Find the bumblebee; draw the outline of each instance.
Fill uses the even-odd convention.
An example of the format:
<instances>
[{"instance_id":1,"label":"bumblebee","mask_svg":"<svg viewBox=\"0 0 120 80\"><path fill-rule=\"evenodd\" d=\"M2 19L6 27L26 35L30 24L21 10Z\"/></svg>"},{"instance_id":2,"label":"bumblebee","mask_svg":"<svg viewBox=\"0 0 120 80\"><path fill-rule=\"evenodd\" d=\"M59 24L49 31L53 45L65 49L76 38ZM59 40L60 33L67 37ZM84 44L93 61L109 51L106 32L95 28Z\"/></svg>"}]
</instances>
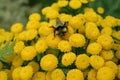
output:
<instances>
[{"instance_id":1,"label":"bumblebee","mask_svg":"<svg viewBox=\"0 0 120 80\"><path fill-rule=\"evenodd\" d=\"M57 36L64 37L67 31L68 31L68 27L66 26L68 26L68 22L63 22L58 18L56 18L56 24L53 26L51 27L54 28L54 36L59 35Z\"/></svg>"}]
</instances>

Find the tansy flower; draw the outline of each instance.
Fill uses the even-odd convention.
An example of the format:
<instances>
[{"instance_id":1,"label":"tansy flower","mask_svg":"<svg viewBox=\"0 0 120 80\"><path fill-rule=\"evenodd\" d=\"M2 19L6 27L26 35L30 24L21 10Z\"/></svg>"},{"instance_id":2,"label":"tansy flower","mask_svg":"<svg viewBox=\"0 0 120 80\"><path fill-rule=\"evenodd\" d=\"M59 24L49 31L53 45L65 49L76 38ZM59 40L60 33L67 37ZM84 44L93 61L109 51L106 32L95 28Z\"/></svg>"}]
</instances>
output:
<instances>
[{"instance_id":1,"label":"tansy flower","mask_svg":"<svg viewBox=\"0 0 120 80\"><path fill-rule=\"evenodd\" d=\"M69 53L65 53L62 57L62 64L65 66L69 66L70 65L75 61L76 57L75 53L71 52L67 52Z\"/></svg>"},{"instance_id":2,"label":"tansy flower","mask_svg":"<svg viewBox=\"0 0 120 80\"><path fill-rule=\"evenodd\" d=\"M61 10L60 9L59 5L56 1L56 3L53 3L51 6L51 8L57 11Z\"/></svg>"},{"instance_id":3,"label":"tansy flower","mask_svg":"<svg viewBox=\"0 0 120 80\"><path fill-rule=\"evenodd\" d=\"M80 3L87 4L88 2L88 0L79 0L82 2Z\"/></svg>"},{"instance_id":4,"label":"tansy flower","mask_svg":"<svg viewBox=\"0 0 120 80\"><path fill-rule=\"evenodd\" d=\"M101 30L101 34L111 35L112 33L112 28L110 27L105 27Z\"/></svg>"},{"instance_id":5,"label":"tansy flower","mask_svg":"<svg viewBox=\"0 0 120 80\"><path fill-rule=\"evenodd\" d=\"M108 50L110 50L112 48L113 40L111 36L109 35L107 35L103 34L105 35L100 35L97 40L97 42L101 44L103 49Z\"/></svg>"},{"instance_id":6,"label":"tansy flower","mask_svg":"<svg viewBox=\"0 0 120 80\"><path fill-rule=\"evenodd\" d=\"M58 49L62 51L63 52L67 52L71 51L72 48L71 47L70 43L66 40L61 40L58 44Z\"/></svg>"},{"instance_id":7,"label":"tansy flower","mask_svg":"<svg viewBox=\"0 0 120 80\"><path fill-rule=\"evenodd\" d=\"M120 79L120 65L119 63L118 68L117 78Z\"/></svg>"},{"instance_id":8,"label":"tansy flower","mask_svg":"<svg viewBox=\"0 0 120 80\"><path fill-rule=\"evenodd\" d=\"M13 80L20 80L21 79L20 74L20 70L21 72L22 67L18 67L14 69L12 73L12 76Z\"/></svg>"},{"instance_id":9,"label":"tansy flower","mask_svg":"<svg viewBox=\"0 0 120 80\"><path fill-rule=\"evenodd\" d=\"M112 61L106 61L104 66L109 67L114 70L113 71L116 75L118 70L117 64Z\"/></svg>"},{"instance_id":10,"label":"tansy flower","mask_svg":"<svg viewBox=\"0 0 120 80\"><path fill-rule=\"evenodd\" d=\"M21 56L23 60L32 60L37 54L37 53L34 47L32 46L28 46L24 48L21 53Z\"/></svg>"},{"instance_id":11,"label":"tansy flower","mask_svg":"<svg viewBox=\"0 0 120 80\"><path fill-rule=\"evenodd\" d=\"M22 50L25 46L23 41L19 41L15 43L14 48L14 53L19 54L20 54Z\"/></svg>"},{"instance_id":12,"label":"tansy flower","mask_svg":"<svg viewBox=\"0 0 120 80\"><path fill-rule=\"evenodd\" d=\"M46 50L48 47L46 42L44 41L46 40L38 40L36 44L35 43L35 48L38 53L43 53L45 50L46 52Z\"/></svg>"},{"instance_id":13,"label":"tansy flower","mask_svg":"<svg viewBox=\"0 0 120 80\"><path fill-rule=\"evenodd\" d=\"M0 80L8 80L8 77L6 72L4 71L0 71Z\"/></svg>"},{"instance_id":14,"label":"tansy flower","mask_svg":"<svg viewBox=\"0 0 120 80\"><path fill-rule=\"evenodd\" d=\"M27 31L29 29L38 29L40 26L40 22L38 21L31 20L27 22L26 27Z\"/></svg>"},{"instance_id":15,"label":"tansy flower","mask_svg":"<svg viewBox=\"0 0 120 80\"><path fill-rule=\"evenodd\" d=\"M89 22L97 22L98 18L98 16L96 12L91 10L90 11L86 11L84 14L85 19Z\"/></svg>"},{"instance_id":16,"label":"tansy flower","mask_svg":"<svg viewBox=\"0 0 120 80\"><path fill-rule=\"evenodd\" d=\"M23 60L21 57L22 56L16 55L13 60L12 63L13 66L16 67L17 67L22 65L24 61Z\"/></svg>"},{"instance_id":17,"label":"tansy flower","mask_svg":"<svg viewBox=\"0 0 120 80\"><path fill-rule=\"evenodd\" d=\"M84 80L84 77L82 71L81 71L78 69L72 69L68 71L67 75L66 80Z\"/></svg>"},{"instance_id":18,"label":"tansy flower","mask_svg":"<svg viewBox=\"0 0 120 80\"><path fill-rule=\"evenodd\" d=\"M33 61L29 62L28 65L29 65L33 68L33 72L36 73L39 69L39 64L37 62Z\"/></svg>"},{"instance_id":19,"label":"tansy flower","mask_svg":"<svg viewBox=\"0 0 120 80\"><path fill-rule=\"evenodd\" d=\"M71 7L73 9L79 9L82 5L83 4L79 1L81 0L70 0L69 3L69 7Z\"/></svg>"},{"instance_id":20,"label":"tansy flower","mask_svg":"<svg viewBox=\"0 0 120 80\"><path fill-rule=\"evenodd\" d=\"M119 59L120 59L120 50L118 50L115 52L115 56Z\"/></svg>"},{"instance_id":21,"label":"tansy flower","mask_svg":"<svg viewBox=\"0 0 120 80\"><path fill-rule=\"evenodd\" d=\"M48 71L46 74L46 80L52 80L51 76L51 72L53 71Z\"/></svg>"},{"instance_id":22,"label":"tansy flower","mask_svg":"<svg viewBox=\"0 0 120 80\"><path fill-rule=\"evenodd\" d=\"M74 33L76 34L72 34L69 38L69 41L72 46L75 47L83 47L84 46L86 42L85 38L82 34Z\"/></svg>"},{"instance_id":23,"label":"tansy flower","mask_svg":"<svg viewBox=\"0 0 120 80\"><path fill-rule=\"evenodd\" d=\"M54 8L51 7L46 7L42 9L42 14L44 15L48 14L46 13Z\"/></svg>"},{"instance_id":24,"label":"tansy flower","mask_svg":"<svg viewBox=\"0 0 120 80\"><path fill-rule=\"evenodd\" d=\"M39 28L38 32L40 36L47 36L52 33L53 33L53 28L49 27L51 26L49 23L45 22L43 23L41 23L41 27Z\"/></svg>"},{"instance_id":25,"label":"tansy flower","mask_svg":"<svg viewBox=\"0 0 120 80\"><path fill-rule=\"evenodd\" d=\"M36 72L33 77L32 80L46 80L45 77L45 72Z\"/></svg>"},{"instance_id":26,"label":"tansy flower","mask_svg":"<svg viewBox=\"0 0 120 80\"><path fill-rule=\"evenodd\" d=\"M90 59L88 58L90 57L85 54L81 54L79 55L78 55L76 59L75 64L78 69L83 70L87 69L89 65L89 61Z\"/></svg>"},{"instance_id":27,"label":"tansy flower","mask_svg":"<svg viewBox=\"0 0 120 80\"><path fill-rule=\"evenodd\" d=\"M100 7L99 8L98 6L97 11L99 14L103 14L104 12L104 8Z\"/></svg>"},{"instance_id":28,"label":"tansy flower","mask_svg":"<svg viewBox=\"0 0 120 80\"><path fill-rule=\"evenodd\" d=\"M114 54L112 50L103 50L100 52L100 56L101 56L106 60L112 60L112 59L114 56Z\"/></svg>"},{"instance_id":29,"label":"tansy flower","mask_svg":"<svg viewBox=\"0 0 120 80\"><path fill-rule=\"evenodd\" d=\"M52 48L57 48L58 43L62 40L57 36L54 36L53 32L52 34L49 34L46 38L47 45Z\"/></svg>"},{"instance_id":30,"label":"tansy flower","mask_svg":"<svg viewBox=\"0 0 120 80\"><path fill-rule=\"evenodd\" d=\"M64 72L60 69L56 69L51 72L51 76L52 80L65 80L65 76Z\"/></svg>"},{"instance_id":31,"label":"tansy flower","mask_svg":"<svg viewBox=\"0 0 120 80\"><path fill-rule=\"evenodd\" d=\"M99 54L102 49L102 47L99 43L95 42L91 43L90 43L87 48L87 53L94 54Z\"/></svg>"},{"instance_id":32,"label":"tansy flower","mask_svg":"<svg viewBox=\"0 0 120 80\"><path fill-rule=\"evenodd\" d=\"M80 26L83 26L84 22L79 16L75 16L71 18L69 22L69 24L72 28L77 29L79 29ZM71 0L73 1L75 0Z\"/></svg>"},{"instance_id":33,"label":"tansy flower","mask_svg":"<svg viewBox=\"0 0 120 80\"><path fill-rule=\"evenodd\" d=\"M115 74L111 68L107 67L103 67L99 69L97 73L97 80L114 80L115 76Z\"/></svg>"},{"instance_id":34,"label":"tansy flower","mask_svg":"<svg viewBox=\"0 0 120 80\"><path fill-rule=\"evenodd\" d=\"M22 68L20 72L20 76L21 80L27 80L31 79L33 74L33 70L31 66L28 65L23 67Z\"/></svg>"},{"instance_id":35,"label":"tansy flower","mask_svg":"<svg viewBox=\"0 0 120 80\"><path fill-rule=\"evenodd\" d=\"M92 55L91 57L90 55L90 62L91 66L95 69L97 69L101 68L104 64L104 59L101 57L96 55Z\"/></svg>"},{"instance_id":36,"label":"tansy flower","mask_svg":"<svg viewBox=\"0 0 120 80\"><path fill-rule=\"evenodd\" d=\"M120 44L118 43L113 43L112 49L115 50L120 50Z\"/></svg>"},{"instance_id":37,"label":"tansy flower","mask_svg":"<svg viewBox=\"0 0 120 80\"><path fill-rule=\"evenodd\" d=\"M91 69L88 73L88 80L96 80L97 71L95 69Z\"/></svg>"},{"instance_id":38,"label":"tansy flower","mask_svg":"<svg viewBox=\"0 0 120 80\"><path fill-rule=\"evenodd\" d=\"M47 71L51 71L57 67L58 62L57 57L52 54L48 54L43 57L42 58L40 62L40 65L42 69Z\"/></svg>"},{"instance_id":39,"label":"tansy flower","mask_svg":"<svg viewBox=\"0 0 120 80\"><path fill-rule=\"evenodd\" d=\"M64 22L67 22L71 20L72 19L72 15L63 13L62 12L59 16L60 20Z\"/></svg>"},{"instance_id":40,"label":"tansy flower","mask_svg":"<svg viewBox=\"0 0 120 80\"><path fill-rule=\"evenodd\" d=\"M40 21L41 19L41 17L39 13L32 13L31 15L30 13L29 20L30 21Z\"/></svg>"},{"instance_id":41,"label":"tansy flower","mask_svg":"<svg viewBox=\"0 0 120 80\"><path fill-rule=\"evenodd\" d=\"M85 26L86 27L85 30L85 34L87 38L93 40L97 39L100 34L99 30L96 24L92 22L87 22Z\"/></svg>"},{"instance_id":42,"label":"tansy flower","mask_svg":"<svg viewBox=\"0 0 120 80\"><path fill-rule=\"evenodd\" d=\"M16 23L12 25L10 30L12 31L10 32L16 33L14 34L19 33L23 30L23 24L19 23Z\"/></svg>"},{"instance_id":43,"label":"tansy flower","mask_svg":"<svg viewBox=\"0 0 120 80\"><path fill-rule=\"evenodd\" d=\"M51 9L49 10L48 10L46 14L46 18L53 19L57 18L58 14L59 15L58 11L54 10L55 9Z\"/></svg>"},{"instance_id":44,"label":"tansy flower","mask_svg":"<svg viewBox=\"0 0 120 80\"><path fill-rule=\"evenodd\" d=\"M68 1L64 0L59 0L57 3L61 9L61 7L66 7L68 5Z\"/></svg>"},{"instance_id":45,"label":"tansy flower","mask_svg":"<svg viewBox=\"0 0 120 80\"><path fill-rule=\"evenodd\" d=\"M114 31L112 34L112 36L119 40L120 40L120 31Z\"/></svg>"}]
</instances>

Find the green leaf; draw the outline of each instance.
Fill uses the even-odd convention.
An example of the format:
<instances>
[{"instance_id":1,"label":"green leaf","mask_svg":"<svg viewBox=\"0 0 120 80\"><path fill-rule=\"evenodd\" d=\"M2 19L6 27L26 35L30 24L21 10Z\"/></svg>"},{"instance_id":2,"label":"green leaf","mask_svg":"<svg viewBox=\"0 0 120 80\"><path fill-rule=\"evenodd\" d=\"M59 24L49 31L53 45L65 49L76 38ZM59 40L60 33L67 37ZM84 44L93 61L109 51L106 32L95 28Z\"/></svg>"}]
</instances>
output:
<instances>
[{"instance_id":1,"label":"green leaf","mask_svg":"<svg viewBox=\"0 0 120 80\"><path fill-rule=\"evenodd\" d=\"M4 62L8 62L2 57L0 57L0 61Z\"/></svg>"}]
</instances>

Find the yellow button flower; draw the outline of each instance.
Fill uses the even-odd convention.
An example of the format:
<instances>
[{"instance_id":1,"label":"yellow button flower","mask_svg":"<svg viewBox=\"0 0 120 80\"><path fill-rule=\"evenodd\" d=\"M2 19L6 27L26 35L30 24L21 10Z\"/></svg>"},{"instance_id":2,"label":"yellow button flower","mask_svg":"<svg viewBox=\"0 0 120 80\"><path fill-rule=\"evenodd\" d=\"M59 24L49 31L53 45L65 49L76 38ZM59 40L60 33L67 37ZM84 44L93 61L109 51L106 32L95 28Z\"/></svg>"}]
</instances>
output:
<instances>
[{"instance_id":1,"label":"yellow button flower","mask_svg":"<svg viewBox=\"0 0 120 80\"><path fill-rule=\"evenodd\" d=\"M115 76L115 74L111 68L107 67L103 67L99 69L97 73L97 80L114 80Z\"/></svg>"},{"instance_id":2,"label":"yellow button flower","mask_svg":"<svg viewBox=\"0 0 120 80\"><path fill-rule=\"evenodd\" d=\"M99 43L95 42L91 43L90 43L87 48L87 53L94 54L99 54L102 49L102 47Z\"/></svg>"},{"instance_id":3,"label":"yellow button flower","mask_svg":"<svg viewBox=\"0 0 120 80\"><path fill-rule=\"evenodd\" d=\"M66 80L84 80L84 77L82 71L81 71L77 69L72 69L68 71L67 75Z\"/></svg>"},{"instance_id":4,"label":"yellow button flower","mask_svg":"<svg viewBox=\"0 0 120 80\"><path fill-rule=\"evenodd\" d=\"M58 49L62 51L63 52L67 52L71 51L72 48L71 47L70 43L66 40L61 40L58 44Z\"/></svg>"},{"instance_id":5,"label":"yellow button flower","mask_svg":"<svg viewBox=\"0 0 120 80\"><path fill-rule=\"evenodd\" d=\"M61 9L61 7L66 7L68 5L68 1L64 0L59 0L57 3Z\"/></svg>"},{"instance_id":6,"label":"yellow button flower","mask_svg":"<svg viewBox=\"0 0 120 80\"><path fill-rule=\"evenodd\" d=\"M29 16L29 20L32 21L40 21L41 19L41 17L39 13L33 13Z\"/></svg>"},{"instance_id":7,"label":"yellow button flower","mask_svg":"<svg viewBox=\"0 0 120 80\"><path fill-rule=\"evenodd\" d=\"M65 53L62 57L62 63L64 66L68 66L72 64L75 60L76 58L76 54L72 52L67 52L69 53Z\"/></svg>"},{"instance_id":8,"label":"yellow button flower","mask_svg":"<svg viewBox=\"0 0 120 80\"><path fill-rule=\"evenodd\" d=\"M53 9L50 10L46 13L46 17L50 19L54 19L58 17L59 14L58 11L57 11Z\"/></svg>"},{"instance_id":9,"label":"yellow button flower","mask_svg":"<svg viewBox=\"0 0 120 80\"><path fill-rule=\"evenodd\" d=\"M31 79L33 74L33 70L31 66L28 65L23 67L22 68L20 72L20 76L21 80L27 80Z\"/></svg>"},{"instance_id":10,"label":"yellow button flower","mask_svg":"<svg viewBox=\"0 0 120 80\"><path fill-rule=\"evenodd\" d=\"M82 5L83 4L79 1L81 0L70 0L69 5L72 9L79 9Z\"/></svg>"},{"instance_id":11,"label":"yellow button flower","mask_svg":"<svg viewBox=\"0 0 120 80\"><path fill-rule=\"evenodd\" d=\"M48 54L43 57L42 58L40 62L40 65L42 69L47 71L51 71L57 67L58 61L56 57L57 56L55 56L52 54Z\"/></svg>"},{"instance_id":12,"label":"yellow button flower","mask_svg":"<svg viewBox=\"0 0 120 80\"><path fill-rule=\"evenodd\" d=\"M64 72L60 69L56 69L51 72L51 76L52 80L65 80L65 76Z\"/></svg>"},{"instance_id":13,"label":"yellow button flower","mask_svg":"<svg viewBox=\"0 0 120 80\"><path fill-rule=\"evenodd\" d=\"M6 72L4 71L0 71L0 80L8 80L8 77Z\"/></svg>"},{"instance_id":14,"label":"yellow button flower","mask_svg":"<svg viewBox=\"0 0 120 80\"><path fill-rule=\"evenodd\" d=\"M88 80L96 80L97 71L95 69L91 69L88 73Z\"/></svg>"},{"instance_id":15,"label":"yellow button flower","mask_svg":"<svg viewBox=\"0 0 120 80\"><path fill-rule=\"evenodd\" d=\"M18 67L14 69L12 73L12 76L13 80L20 80L21 79L20 74L20 70L21 72L22 67Z\"/></svg>"},{"instance_id":16,"label":"yellow button flower","mask_svg":"<svg viewBox=\"0 0 120 80\"><path fill-rule=\"evenodd\" d=\"M39 69L39 64L37 62L33 61L29 62L28 65L29 65L33 68L33 72L36 73Z\"/></svg>"},{"instance_id":17,"label":"yellow button flower","mask_svg":"<svg viewBox=\"0 0 120 80\"><path fill-rule=\"evenodd\" d=\"M36 44L35 43L35 48L38 53L43 53L45 50L46 52L46 50L48 47L46 42L44 41L46 40L38 40Z\"/></svg>"},{"instance_id":18,"label":"yellow button flower","mask_svg":"<svg viewBox=\"0 0 120 80\"><path fill-rule=\"evenodd\" d=\"M97 69L101 68L104 64L104 59L101 57L96 55L92 55L90 58L90 62L91 66L95 69Z\"/></svg>"},{"instance_id":19,"label":"yellow button flower","mask_svg":"<svg viewBox=\"0 0 120 80\"><path fill-rule=\"evenodd\" d=\"M23 29L23 24L19 23L16 23L12 25L11 28L11 32L16 33L20 33Z\"/></svg>"},{"instance_id":20,"label":"yellow button flower","mask_svg":"<svg viewBox=\"0 0 120 80\"><path fill-rule=\"evenodd\" d=\"M72 34L69 38L69 41L72 46L75 47L83 47L84 46L86 42L85 38L82 34L74 33L76 34Z\"/></svg>"},{"instance_id":21,"label":"yellow button flower","mask_svg":"<svg viewBox=\"0 0 120 80\"><path fill-rule=\"evenodd\" d=\"M120 59L120 50L118 50L115 52L115 56L119 59Z\"/></svg>"},{"instance_id":22,"label":"yellow button flower","mask_svg":"<svg viewBox=\"0 0 120 80\"><path fill-rule=\"evenodd\" d=\"M32 80L46 80L45 77L45 72L36 72L33 77Z\"/></svg>"},{"instance_id":23,"label":"yellow button flower","mask_svg":"<svg viewBox=\"0 0 120 80\"><path fill-rule=\"evenodd\" d=\"M98 6L97 11L99 14L103 14L104 12L104 8L100 7L99 8Z\"/></svg>"},{"instance_id":24,"label":"yellow button flower","mask_svg":"<svg viewBox=\"0 0 120 80\"><path fill-rule=\"evenodd\" d=\"M88 0L79 0L82 2L80 3L87 4L88 2Z\"/></svg>"},{"instance_id":25,"label":"yellow button flower","mask_svg":"<svg viewBox=\"0 0 120 80\"><path fill-rule=\"evenodd\" d=\"M21 53L21 56L23 60L32 60L37 54L37 53L34 47L32 46L28 46L24 48Z\"/></svg>"},{"instance_id":26,"label":"yellow button flower","mask_svg":"<svg viewBox=\"0 0 120 80\"><path fill-rule=\"evenodd\" d=\"M112 35L112 28L110 27L105 27L101 30L101 34Z\"/></svg>"},{"instance_id":27,"label":"yellow button flower","mask_svg":"<svg viewBox=\"0 0 120 80\"><path fill-rule=\"evenodd\" d=\"M85 34L87 38L92 40L96 40L100 34L99 30L96 24L92 22L87 22L85 26L86 27L85 30Z\"/></svg>"},{"instance_id":28,"label":"yellow button flower","mask_svg":"<svg viewBox=\"0 0 120 80\"><path fill-rule=\"evenodd\" d=\"M78 69L83 70L87 69L89 65L89 56L88 56L85 54L81 54L79 55L78 55L76 59L75 64Z\"/></svg>"}]
</instances>

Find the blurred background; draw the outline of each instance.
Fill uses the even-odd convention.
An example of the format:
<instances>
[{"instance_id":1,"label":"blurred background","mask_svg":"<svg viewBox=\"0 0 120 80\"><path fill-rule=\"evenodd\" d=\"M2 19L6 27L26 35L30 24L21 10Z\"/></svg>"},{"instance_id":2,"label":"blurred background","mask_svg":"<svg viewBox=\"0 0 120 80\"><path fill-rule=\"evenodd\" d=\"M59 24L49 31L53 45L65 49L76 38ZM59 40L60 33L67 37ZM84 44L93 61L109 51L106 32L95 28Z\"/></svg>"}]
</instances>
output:
<instances>
[{"instance_id":1,"label":"blurred background","mask_svg":"<svg viewBox=\"0 0 120 80\"><path fill-rule=\"evenodd\" d=\"M41 9L47 6L50 6L52 3L58 1L56 0L0 0L0 28L5 28L3 29L9 30L11 25L17 22L20 22L24 24L25 25L28 20L28 16L32 13L37 12L41 14ZM115 17L120 18L120 0L97 0L93 3L89 3L88 6L94 8L96 11L97 7L99 7L100 6L104 8L105 9L105 13L101 16L105 17L107 15L111 15Z\"/></svg>"}]
</instances>

